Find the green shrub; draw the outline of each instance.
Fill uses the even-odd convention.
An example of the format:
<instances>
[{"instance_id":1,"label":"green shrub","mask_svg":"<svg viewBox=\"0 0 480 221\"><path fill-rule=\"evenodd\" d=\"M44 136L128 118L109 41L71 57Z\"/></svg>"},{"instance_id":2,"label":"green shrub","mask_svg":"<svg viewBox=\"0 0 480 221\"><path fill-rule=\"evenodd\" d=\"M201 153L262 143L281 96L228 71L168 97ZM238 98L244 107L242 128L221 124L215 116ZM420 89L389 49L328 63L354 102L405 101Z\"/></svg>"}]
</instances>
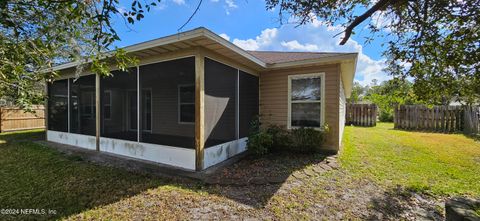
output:
<instances>
[{"instance_id":1,"label":"green shrub","mask_svg":"<svg viewBox=\"0 0 480 221\"><path fill-rule=\"evenodd\" d=\"M268 153L272 147L273 141L272 135L268 133L264 130L260 130L256 133L251 133L248 138L247 143L247 147L249 151L256 155L264 155Z\"/></svg>"},{"instance_id":2,"label":"green shrub","mask_svg":"<svg viewBox=\"0 0 480 221\"><path fill-rule=\"evenodd\" d=\"M324 143L325 139L325 135L328 131L328 126L324 126L321 130L317 130L310 128L300 128L289 130L283 127L276 125L271 125L266 128L266 132L271 135L273 142L270 151L281 151L300 152L304 153L315 152L319 151Z\"/></svg>"},{"instance_id":3,"label":"green shrub","mask_svg":"<svg viewBox=\"0 0 480 221\"><path fill-rule=\"evenodd\" d=\"M379 114L379 121L382 122L393 122L393 114L389 112L381 110Z\"/></svg>"},{"instance_id":4,"label":"green shrub","mask_svg":"<svg viewBox=\"0 0 480 221\"><path fill-rule=\"evenodd\" d=\"M308 153L320 151L325 139L325 134L323 131L319 131L311 128L301 128L297 129L292 129L290 133L291 144L290 145L289 150L296 152Z\"/></svg>"},{"instance_id":5,"label":"green shrub","mask_svg":"<svg viewBox=\"0 0 480 221\"><path fill-rule=\"evenodd\" d=\"M292 143L291 137L289 131L282 127L277 125L269 125L266 129L267 133L271 135L273 140L273 142L271 150L274 151L278 151L288 149L289 145L290 147Z\"/></svg>"}]
</instances>

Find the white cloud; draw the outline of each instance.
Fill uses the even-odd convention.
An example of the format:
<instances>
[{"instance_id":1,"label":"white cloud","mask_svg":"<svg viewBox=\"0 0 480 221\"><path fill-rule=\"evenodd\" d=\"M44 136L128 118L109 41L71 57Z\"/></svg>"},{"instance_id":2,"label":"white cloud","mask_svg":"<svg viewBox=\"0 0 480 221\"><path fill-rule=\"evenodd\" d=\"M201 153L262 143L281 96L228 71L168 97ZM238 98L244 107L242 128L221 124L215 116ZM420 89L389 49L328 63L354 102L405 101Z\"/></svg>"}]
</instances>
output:
<instances>
[{"instance_id":1,"label":"white cloud","mask_svg":"<svg viewBox=\"0 0 480 221\"><path fill-rule=\"evenodd\" d=\"M160 3L156 3L158 4L152 8L156 11L160 11L165 9L166 7L167 9L167 3L166 5L165 1L161 1Z\"/></svg>"},{"instance_id":2,"label":"white cloud","mask_svg":"<svg viewBox=\"0 0 480 221\"><path fill-rule=\"evenodd\" d=\"M219 36L227 40L228 41L230 41L230 38L227 34L223 33L221 34L219 34Z\"/></svg>"},{"instance_id":3,"label":"white cloud","mask_svg":"<svg viewBox=\"0 0 480 221\"><path fill-rule=\"evenodd\" d=\"M272 45L273 41L277 36L278 30L277 28L274 28L270 29L266 29L261 32L260 36L258 36L254 39L249 39L245 40L235 39L234 38L233 43L242 48L246 50L261 50L261 48L263 48L268 47Z\"/></svg>"},{"instance_id":4,"label":"white cloud","mask_svg":"<svg viewBox=\"0 0 480 221\"><path fill-rule=\"evenodd\" d=\"M263 50L286 51L332 52L359 52L356 73L356 80L364 85L369 84L374 78L380 82L392 78L382 71L386 65L384 59L375 60L363 53L363 46L356 41L351 39L343 46L338 45L343 35L333 37L344 29L339 26L329 26L320 21L314 19L313 22L303 26L296 27L293 25L285 25L279 28L264 29L259 35L254 38L246 39L239 39L235 38L231 41L238 46L246 50Z\"/></svg>"},{"instance_id":5,"label":"white cloud","mask_svg":"<svg viewBox=\"0 0 480 221\"><path fill-rule=\"evenodd\" d=\"M295 51L293 50L306 51L316 51L318 50L318 46L314 44L308 44L310 43L305 44L301 44L296 40L291 41L287 42L283 41L282 40L281 45L289 50Z\"/></svg>"},{"instance_id":6,"label":"white cloud","mask_svg":"<svg viewBox=\"0 0 480 221\"><path fill-rule=\"evenodd\" d=\"M225 0L225 4L226 3L228 8L236 8L239 7L235 4L234 0Z\"/></svg>"},{"instance_id":7,"label":"white cloud","mask_svg":"<svg viewBox=\"0 0 480 221\"><path fill-rule=\"evenodd\" d=\"M224 9L225 7L225 12L228 16L229 15L231 10L239 7L237 6L239 5L236 5L234 0L225 0L225 4Z\"/></svg>"},{"instance_id":8,"label":"white cloud","mask_svg":"<svg viewBox=\"0 0 480 221\"><path fill-rule=\"evenodd\" d=\"M394 20L390 17L385 14L385 12L381 11L376 11L371 17L370 23L374 26L379 29L382 29L383 31L388 33L391 32L391 28L389 26ZM366 25L365 27L367 27Z\"/></svg>"},{"instance_id":9,"label":"white cloud","mask_svg":"<svg viewBox=\"0 0 480 221\"><path fill-rule=\"evenodd\" d=\"M185 4L185 0L172 0L175 4L180 5L184 5Z\"/></svg>"},{"instance_id":10,"label":"white cloud","mask_svg":"<svg viewBox=\"0 0 480 221\"><path fill-rule=\"evenodd\" d=\"M246 50L258 50L260 47L256 40L250 39L244 40L234 39L233 42L236 45Z\"/></svg>"}]
</instances>

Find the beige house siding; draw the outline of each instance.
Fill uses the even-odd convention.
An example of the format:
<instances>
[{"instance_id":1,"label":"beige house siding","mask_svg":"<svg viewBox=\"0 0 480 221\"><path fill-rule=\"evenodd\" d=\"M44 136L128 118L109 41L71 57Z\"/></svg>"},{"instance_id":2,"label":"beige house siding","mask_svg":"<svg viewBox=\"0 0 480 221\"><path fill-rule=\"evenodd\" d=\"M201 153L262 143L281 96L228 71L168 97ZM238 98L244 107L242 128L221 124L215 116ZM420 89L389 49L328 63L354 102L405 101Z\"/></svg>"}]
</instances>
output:
<instances>
[{"instance_id":1,"label":"beige house siding","mask_svg":"<svg viewBox=\"0 0 480 221\"><path fill-rule=\"evenodd\" d=\"M340 73L340 69L338 64L331 64L333 65L315 66L285 69L263 72L260 75L260 114L262 121L265 125L273 124L286 127L288 119L288 76L291 75L315 73L325 73L325 123L329 125L330 129L325 145L325 149L331 151L338 151L339 147L339 134L340 130L339 125L339 111L340 101L339 97Z\"/></svg>"}]
</instances>

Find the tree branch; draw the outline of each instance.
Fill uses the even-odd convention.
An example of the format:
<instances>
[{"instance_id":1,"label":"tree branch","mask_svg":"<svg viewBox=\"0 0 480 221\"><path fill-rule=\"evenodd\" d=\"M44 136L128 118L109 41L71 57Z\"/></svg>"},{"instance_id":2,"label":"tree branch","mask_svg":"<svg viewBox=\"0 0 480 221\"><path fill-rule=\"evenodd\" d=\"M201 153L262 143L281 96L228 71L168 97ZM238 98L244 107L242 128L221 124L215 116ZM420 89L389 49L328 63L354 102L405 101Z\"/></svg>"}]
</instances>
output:
<instances>
[{"instance_id":1,"label":"tree branch","mask_svg":"<svg viewBox=\"0 0 480 221\"><path fill-rule=\"evenodd\" d=\"M195 10L185 23L176 31L181 31L191 20L199 10L203 0L200 0Z\"/></svg>"},{"instance_id":2,"label":"tree branch","mask_svg":"<svg viewBox=\"0 0 480 221\"><path fill-rule=\"evenodd\" d=\"M340 45L344 45L347 42L351 35L354 28L370 17L377 11L384 8L393 1L391 0L379 0L378 2L374 4L371 8L361 15L355 18L352 23L349 24L345 30L345 34L340 43Z\"/></svg>"}]
</instances>

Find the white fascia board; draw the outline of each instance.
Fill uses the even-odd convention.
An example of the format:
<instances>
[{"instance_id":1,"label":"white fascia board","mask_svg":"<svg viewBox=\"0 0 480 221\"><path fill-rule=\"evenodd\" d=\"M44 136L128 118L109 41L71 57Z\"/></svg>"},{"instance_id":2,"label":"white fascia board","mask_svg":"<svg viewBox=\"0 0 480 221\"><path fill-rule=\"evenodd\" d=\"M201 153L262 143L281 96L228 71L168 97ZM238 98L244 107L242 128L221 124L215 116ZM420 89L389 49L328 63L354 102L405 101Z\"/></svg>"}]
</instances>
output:
<instances>
[{"instance_id":1,"label":"white fascia board","mask_svg":"<svg viewBox=\"0 0 480 221\"><path fill-rule=\"evenodd\" d=\"M348 53L348 54L333 56L326 57L313 59L309 59L296 61L286 62L276 63L267 65L267 68L272 69L288 68L297 66L310 65L321 65L327 63L333 63L337 62L340 63L344 61L352 60L356 60L358 55L357 53Z\"/></svg>"},{"instance_id":2,"label":"white fascia board","mask_svg":"<svg viewBox=\"0 0 480 221\"><path fill-rule=\"evenodd\" d=\"M340 68L342 81L344 88L345 98L350 98L353 87L353 83L355 75L357 63L357 59L356 59L341 63Z\"/></svg>"}]
</instances>

